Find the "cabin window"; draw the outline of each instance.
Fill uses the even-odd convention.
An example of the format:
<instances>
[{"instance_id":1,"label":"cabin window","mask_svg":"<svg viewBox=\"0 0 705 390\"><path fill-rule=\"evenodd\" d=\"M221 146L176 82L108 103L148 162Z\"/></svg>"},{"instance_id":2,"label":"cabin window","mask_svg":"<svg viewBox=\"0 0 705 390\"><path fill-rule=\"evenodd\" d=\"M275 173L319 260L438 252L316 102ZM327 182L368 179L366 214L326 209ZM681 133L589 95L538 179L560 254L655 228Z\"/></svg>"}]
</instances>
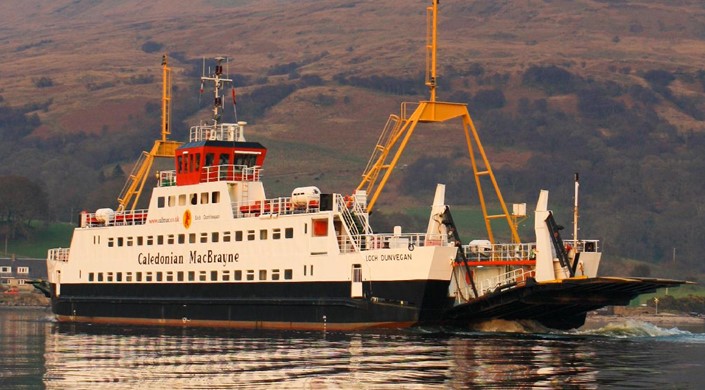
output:
<instances>
[{"instance_id":1,"label":"cabin window","mask_svg":"<svg viewBox=\"0 0 705 390\"><path fill-rule=\"evenodd\" d=\"M157 245L163 245L164 243L164 237L163 235L159 235L158 237L157 235Z\"/></svg>"},{"instance_id":2,"label":"cabin window","mask_svg":"<svg viewBox=\"0 0 705 390\"><path fill-rule=\"evenodd\" d=\"M225 281L229 281L230 279L230 271L228 270L223 270L222 273L222 280Z\"/></svg>"},{"instance_id":3,"label":"cabin window","mask_svg":"<svg viewBox=\"0 0 705 390\"><path fill-rule=\"evenodd\" d=\"M328 235L328 220L327 218L325 219L316 219L312 220L312 233L313 237L323 237Z\"/></svg>"},{"instance_id":4,"label":"cabin window","mask_svg":"<svg viewBox=\"0 0 705 390\"><path fill-rule=\"evenodd\" d=\"M118 247L122 247L124 243L124 238L122 237L118 237L117 239L117 243Z\"/></svg>"},{"instance_id":5,"label":"cabin window","mask_svg":"<svg viewBox=\"0 0 705 390\"><path fill-rule=\"evenodd\" d=\"M132 282L132 274L131 272L127 272L125 276L125 281L128 282Z\"/></svg>"},{"instance_id":6,"label":"cabin window","mask_svg":"<svg viewBox=\"0 0 705 390\"><path fill-rule=\"evenodd\" d=\"M144 243L144 238L141 236L139 236L135 239L137 240L137 244L138 246L142 246Z\"/></svg>"},{"instance_id":7,"label":"cabin window","mask_svg":"<svg viewBox=\"0 0 705 390\"><path fill-rule=\"evenodd\" d=\"M218 191L216 191L211 193L211 203L219 203L220 196L220 192Z\"/></svg>"},{"instance_id":8,"label":"cabin window","mask_svg":"<svg viewBox=\"0 0 705 390\"><path fill-rule=\"evenodd\" d=\"M174 207L176 204L176 199L174 195L168 197L168 206L170 207Z\"/></svg>"},{"instance_id":9,"label":"cabin window","mask_svg":"<svg viewBox=\"0 0 705 390\"><path fill-rule=\"evenodd\" d=\"M195 170L194 155L190 154L188 158L188 170L189 172L193 172Z\"/></svg>"},{"instance_id":10,"label":"cabin window","mask_svg":"<svg viewBox=\"0 0 705 390\"><path fill-rule=\"evenodd\" d=\"M220 154L219 157L219 165L228 165L230 161L229 159L229 155L227 154Z\"/></svg>"},{"instance_id":11,"label":"cabin window","mask_svg":"<svg viewBox=\"0 0 705 390\"><path fill-rule=\"evenodd\" d=\"M247 271L247 275L246 277L248 281L254 280L254 270L249 270Z\"/></svg>"},{"instance_id":12,"label":"cabin window","mask_svg":"<svg viewBox=\"0 0 705 390\"><path fill-rule=\"evenodd\" d=\"M157 198L157 207L160 208L164 208L165 206L165 197L162 196Z\"/></svg>"},{"instance_id":13,"label":"cabin window","mask_svg":"<svg viewBox=\"0 0 705 390\"><path fill-rule=\"evenodd\" d=\"M180 194L178 198L178 205L181 206L185 206L186 204L186 194Z\"/></svg>"},{"instance_id":14,"label":"cabin window","mask_svg":"<svg viewBox=\"0 0 705 390\"><path fill-rule=\"evenodd\" d=\"M185 242L185 234L179 234L178 237L178 243L180 244L184 244Z\"/></svg>"},{"instance_id":15,"label":"cabin window","mask_svg":"<svg viewBox=\"0 0 705 390\"><path fill-rule=\"evenodd\" d=\"M193 193L194 194L190 194L190 199L191 199L190 203L193 205L197 205L197 194Z\"/></svg>"},{"instance_id":16,"label":"cabin window","mask_svg":"<svg viewBox=\"0 0 705 390\"><path fill-rule=\"evenodd\" d=\"M214 242L219 242L219 233L217 232L212 232L211 237L211 241Z\"/></svg>"},{"instance_id":17,"label":"cabin window","mask_svg":"<svg viewBox=\"0 0 705 390\"><path fill-rule=\"evenodd\" d=\"M210 280L213 281L217 281L218 279L218 271L211 271L211 276Z\"/></svg>"},{"instance_id":18,"label":"cabin window","mask_svg":"<svg viewBox=\"0 0 705 390\"><path fill-rule=\"evenodd\" d=\"M188 271L188 281L195 281L195 272L193 271Z\"/></svg>"},{"instance_id":19,"label":"cabin window","mask_svg":"<svg viewBox=\"0 0 705 390\"><path fill-rule=\"evenodd\" d=\"M267 271L265 270L260 270L259 273L259 280L266 280L267 278Z\"/></svg>"},{"instance_id":20,"label":"cabin window","mask_svg":"<svg viewBox=\"0 0 705 390\"><path fill-rule=\"evenodd\" d=\"M163 279L163 273L161 272L156 272L156 281L161 282Z\"/></svg>"},{"instance_id":21,"label":"cabin window","mask_svg":"<svg viewBox=\"0 0 705 390\"><path fill-rule=\"evenodd\" d=\"M306 222L304 225L304 234L307 234L308 232L308 228L307 230L308 225Z\"/></svg>"},{"instance_id":22,"label":"cabin window","mask_svg":"<svg viewBox=\"0 0 705 390\"><path fill-rule=\"evenodd\" d=\"M178 156L177 159L177 173L181 173L182 172L183 156Z\"/></svg>"},{"instance_id":23,"label":"cabin window","mask_svg":"<svg viewBox=\"0 0 705 390\"><path fill-rule=\"evenodd\" d=\"M142 272L136 272L135 277L135 281L137 282L141 282L142 280Z\"/></svg>"},{"instance_id":24,"label":"cabin window","mask_svg":"<svg viewBox=\"0 0 705 390\"><path fill-rule=\"evenodd\" d=\"M146 244L149 246L153 245L153 236L147 236Z\"/></svg>"},{"instance_id":25,"label":"cabin window","mask_svg":"<svg viewBox=\"0 0 705 390\"><path fill-rule=\"evenodd\" d=\"M281 238L281 229L279 228L274 228L272 232L272 239L277 240Z\"/></svg>"},{"instance_id":26,"label":"cabin window","mask_svg":"<svg viewBox=\"0 0 705 390\"><path fill-rule=\"evenodd\" d=\"M113 247L114 245L114 239L115 238L111 237L109 238L108 239L108 247Z\"/></svg>"},{"instance_id":27,"label":"cabin window","mask_svg":"<svg viewBox=\"0 0 705 390\"><path fill-rule=\"evenodd\" d=\"M88 281L91 282L95 281L94 280L94 273L92 272L90 273L89 273L88 277Z\"/></svg>"},{"instance_id":28,"label":"cabin window","mask_svg":"<svg viewBox=\"0 0 705 390\"><path fill-rule=\"evenodd\" d=\"M215 155L214 153L207 153L205 156L205 165L203 166L212 166L214 161Z\"/></svg>"},{"instance_id":29,"label":"cabin window","mask_svg":"<svg viewBox=\"0 0 705 390\"><path fill-rule=\"evenodd\" d=\"M208 241L208 234L204 232L205 233L201 233L200 240L201 243L207 243Z\"/></svg>"},{"instance_id":30,"label":"cabin window","mask_svg":"<svg viewBox=\"0 0 705 390\"><path fill-rule=\"evenodd\" d=\"M195 159L196 166L195 169L196 171L200 170L201 165L201 154L199 153L197 153Z\"/></svg>"},{"instance_id":31,"label":"cabin window","mask_svg":"<svg viewBox=\"0 0 705 390\"><path fill-rule=\"evenodd\" d=\"M103 273L98 273L97 277L97 281L100 282L104 281L103 280Z\"/></svg>"},{"instance_id":32,"label":"cabin window","mask_svg":"<svg viewBox=\"0 0 705 390\"><path fill-rule=\"evenodd\" d=\"M209 198L209 193L207 192L203 192L205 193L201 193L201 204L208 204Z\"/></svg>"},{"instance_id":33,"label":"cabin window","mask_svg":"<svg viewBox=\"0 0 705 390\"><path fill-rule=\"evenodd\" d=\"M229 242L231 241L231 237L230 232L223 232L223 237L222 235L223 241L224 242Z\"/></svg>"},{"instance_id":34,"label":"cabin window","mask_svg":"<svg viewBox=\"0 0 705 390\"><path fill-rule=\"evenodd\" d=\"M116 275L116 280L117 282L121 282L122 280L122 272L117 272Z\"/></svg>"},{"instance_id":35,"label":"cabin window","mask_svg":"<svg viewBox=\"0 0 705 390\"><path fill-rule=\"evenodd\" d=\"M291 280L293 276L293 270L291 269L286 269L284 272L284 279L289 280Z\"/></svg>"},{"instance_id":36,"label":"cabin window","mask_svg":"<svg viewBox=\"0 0 705 390\"><path fill-rule=\"evenodd\" d=\"M153 277L152 272L146 272L145 275L145 281L147 282L151 282Z\"/></svg>"},{"instance_id":37,"label":"cabin window","mask_svg":"<svg viewBox=\"0 0 705 390\"><path fill-rule=\"evenodd\" d=\"M184 281L184 275L183 271L178 271L177 274L177 281L181 282Z\"/></svg>"},{"instance_id":38,"label":"cabin window","mask_svg":"<svg viewBox=\"0 0 705 390\"><path fill-rule=\"evenodd\" d=\"M172 282L174 278L173 271L167 271L166 274L166 281L168 282Z\"/></svg>"},{"instance_id":39,"label":"cabin window","mask_svg":"<svg viewBox=\"0 0 705 390\"><path fill-rule=\"evenodd\" d=\"M286 228L285 231L285 238L289 239L292 238L293 238L293 228Z\"/></svg>"},{"instance_id":40,"label":"cabin window","mask_svg":"<svg viewBox=\"0 0 705 390\"><path fill-rule=\"evenodd\" d=\"M129 246L133 246L133 237L127 237L126 241L126 245Z\"/></svg>"},{"instance_id":41,"label":"cabin window","mask_svg":"<svg viewBox=\"0 0 705 390\"><path fill-rule=\"evenodd\" d=\"M242 271L238 270L235 270L233 274L233 279L237 281L242 280Z\"/></svg>"},{"instance_id":42,"label":"cabin window","mask_svg":"<svg viewBox=\"0 0 705 390\"><path fill-rule=\"evenodd\" d=\"M253 154L236 154L235 159L235 165L245 166L248 167L252 167L256 165L256 161L257 155Z\"/></svg>"},{"instance_id":43,"label":"cabin window","mask_svg":"<svg viewBox=\"0 0 705 390\"><path fill-rule=\"evenodd\" d=\"M196 234L194 233L190 233L189 236L189 243L194 244L192 243L196 243Z\"/></svg>"},{"instance_id":44,"label":"cabin window","mask_svg":"<svg viewBox=\"0 0 705 390\"><path fill-rule=\"evenodd\" d=\"M280 278L279 270L277 269L273 270L272 271L272 280L279 280Z\"/></svg>"},{"instance_id":45,"label":"cabin window","mask_svg":"<svg viewBox=\"0 0 705 390\"><path fill-rule=\"evenodd\" d=\"M256 240L255 239L255 231L253 230L248 230L248 241Z\"/></svg>"},{"instance_id":46,"label":"cabin window","mask_svg":"<svg viewBox=\"0 0 705 390\"><path fill-rule=\"evenodd\" d=\"M199 281L206 281L206 271L200 271L199 274Z\"/></svg>"},{"instance_id":47,"label":"cabin window","mask_svg":"<svg viewBox=\"0 0 705 390\"><path fill-rule=\"evenodd\" d=\"M243 232L241 231L236 231L235 234L235 241L242 241L243 239Z\"/></svg>"},{"instance_id":48,"label":"cabin window","mask_svg":"<svg viewBox=\"0 0 705 390\"><path fill-rule=\"evenodd\" d=\"M260 232L260 240L265 240L267 239L268 231L265 229L261 229Z\"/></svg>"},{"instance_id":49,"label":"cabin window","mask_svg":"<svg viewBox=\"0 0 705 390\"><path fill-rule=\"evenodd\" d=\"M173 245L175 241L174 242L175 238L173 234L169 234L167 238L167 244L169 245Z\"/></svg>"}]
</instances>

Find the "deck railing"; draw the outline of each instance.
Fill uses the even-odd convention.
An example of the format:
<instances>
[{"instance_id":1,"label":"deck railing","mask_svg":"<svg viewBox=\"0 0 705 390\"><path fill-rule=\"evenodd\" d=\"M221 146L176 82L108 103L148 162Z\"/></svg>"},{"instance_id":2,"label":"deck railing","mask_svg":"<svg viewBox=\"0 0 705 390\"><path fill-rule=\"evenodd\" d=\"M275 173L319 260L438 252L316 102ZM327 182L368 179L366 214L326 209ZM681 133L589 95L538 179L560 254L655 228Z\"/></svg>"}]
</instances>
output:
<instances>
[{"instance_id":1,"label":"deck railing","mask_svg":"<svg viewBox=\"0 0 705 390\"><path fill-rule=\"evenodd\" d=\"M517 268L503 274L480 281L480 295L483 295L492 292L500 287L523 281L534 275L534 271L520 268Z\"/></svg>"},{"instance_id":2,"label":"deck railing","mask_svg":"<svg viewBox=\"0 0 705 390\"><path fill-rule=\"evenodd\" d=\"M245 141L243 136L244 128L240 124L232 123L224 123L216 125L201 125L190 127L189 140L191 142L195 142L212 140L227 141Z\"/></svg>"},{"instance_id":3,"label":"deck railing","mask_svg":"<svg viewBox=\"0 0 705 390\"><path fill-rule=\"evenodd\" d=\"M368 234L362 235L362 243L359 250L364 251L379 249L394 249L413 250L417 247L436 246L444 246L449 244L445 235L441 234L411 233L397 234ZM355 244L345 236L338 236L341 252L348 253L357 251Z\"/></svg>"},{"instance_id":4,"label":"deck railing","mask_svg":"<svg viewBox=\"0 0 705 390\"><path fill-rule=\"evenodd\" d=\"M81 214L81 227L93 227L116 226L121 226L142 225L146 223L148 213L148 209L128 210L121 212L117 212L107 209L103 209L93 213L83 212Z\"/></svg>"}]
</instances>

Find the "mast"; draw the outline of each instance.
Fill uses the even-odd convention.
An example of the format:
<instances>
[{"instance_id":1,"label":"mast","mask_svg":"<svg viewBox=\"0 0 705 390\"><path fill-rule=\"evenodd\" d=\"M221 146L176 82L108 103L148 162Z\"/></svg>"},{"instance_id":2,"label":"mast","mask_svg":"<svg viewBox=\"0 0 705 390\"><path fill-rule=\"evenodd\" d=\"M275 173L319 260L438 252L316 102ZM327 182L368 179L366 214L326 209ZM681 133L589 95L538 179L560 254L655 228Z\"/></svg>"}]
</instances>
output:
<instances>
[{"instance_id":1,"label":"mast","mask_svg":"<svg viewBox=\"0 0 705 390\"><path fill-rule=\"evenodd\" d=\"M574 216L573 225L573 247L577 252L578 246L578 228L579 210L578 206L579 186L579 173L576 172L574 176L574 181L575 185L574 192L574 213L573 218Z\"/></svg>"},{"instance_id":2,"label":"mast","mask_svg":"<svg viewBox=\"0 0 705 390\"><path fill-rule=\"evenodd\" d=\"M155 158L173 158L175 150L183 143L167 139L170 132L171 92L171 69L168 65L168 58L166 54L162 58L162 73L163 77L161 138L154 141L152 148L149 152L143 151L126 181L126 182L117 198L118 202L117 212L122 212L129 210L134 211L139 201L141 194Z\"/></svg>"},{"instance_id":3,"label":"mast","mask_svg":"<svg viewBox=\"0 0 705 390\"><path fill-rule=\"evenodd\" d=\"M166 54L162 58L163 81L162 96L162 115L161 138L162 142L167 142L167 137L170 133L171 113L171 69L168 65L168 58Z\"/></svg>"},{"instance_id":4,"label":"mast","mask_svg":"<svg viewBox=\"0 0 705 390\"><path fill-rule=\"evenodd\" d=\"M437 9L439 0L433 0L433 5L427 8L427 28L426 61L426 71L425 84L428 86L430 94L429 102L435 102L436 98L436 87L437 83L436 62L437 58L436 54L437 50Z\"/></svg>"},{"instance_id":5,"label":"mast","mask_svg":"<svg viewBox=\"0 0 705 390\"><path fill-rule=\"evenodd\" d=\"M221 122L222 114L224 107L224 100L221 91L226 83L232 83L232 79L223 76L223 61L227 62L227 57L215 57L216 63L213 75L205 76L205 67L203 68L204 74L201 78L202 86L204 81L208 81L213 83L214 97L212 110L213 114L213 125L216 126Z\"/></svg>"}]
</instances>

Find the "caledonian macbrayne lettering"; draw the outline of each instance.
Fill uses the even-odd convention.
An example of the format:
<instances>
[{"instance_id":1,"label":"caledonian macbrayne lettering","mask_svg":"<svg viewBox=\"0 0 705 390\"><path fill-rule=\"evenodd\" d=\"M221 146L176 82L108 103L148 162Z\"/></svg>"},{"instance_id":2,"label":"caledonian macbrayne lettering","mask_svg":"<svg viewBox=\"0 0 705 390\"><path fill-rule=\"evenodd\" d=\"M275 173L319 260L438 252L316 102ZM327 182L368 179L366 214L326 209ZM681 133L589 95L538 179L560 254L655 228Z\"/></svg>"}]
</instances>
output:
<instances>
[{"instance_id":1,"label":"caledonian macbrayne lettering","mask_svg":"<svg viewBox=\"0 0 705 390\"><path fill-rule=\"evenodd\" d=\"M365 257L367 262L372 261L408 261L413 260L412 254L396 253L398 254L392 254L372 255L368 255Z\"/></svg>"},{"instance_id":2,"label":"caledonian macbrayne lettering","mask_svg":"<svg viewBox=\"0 0 705 390\"><path fill-rule=\"evenodd\" d=\"M209 250L204 253L200 253L196 250L191 250L189 256L189 264L205 264L220 263L224 266L228 263L239 262L239 253L216 253L212 250ZM143 265L161 265L184 264L184 255L177 255L172 252L166 255L158 253L154 254L147 253L147 254L142 253L138 254L138 264Z\"/></svg>"}]
</instances>

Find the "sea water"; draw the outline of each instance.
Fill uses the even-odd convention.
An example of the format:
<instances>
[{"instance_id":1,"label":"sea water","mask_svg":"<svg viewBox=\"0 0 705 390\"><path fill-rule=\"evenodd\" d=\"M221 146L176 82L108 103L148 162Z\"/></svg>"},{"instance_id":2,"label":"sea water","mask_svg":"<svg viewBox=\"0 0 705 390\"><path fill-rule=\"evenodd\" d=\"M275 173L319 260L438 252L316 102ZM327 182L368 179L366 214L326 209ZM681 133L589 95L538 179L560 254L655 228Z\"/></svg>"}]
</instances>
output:
<instances>
[{"instance_id":1,"label":"sea water","mask_svg":"<svg viewBox=\"0 0 705 390\"><path fill-rule=\"evenodd\" d=\"M0 388L117 389L254 388L368 389L391 388L705 388L705 329L686 330L660 327L639 321L619 320L594 329L563 332L535 329L521 323L494 322L476 330L427 328L378 332L312 332L128 327L88 325L57 324L46 310L0 309Z\"/></svg>"}]
</instances>

